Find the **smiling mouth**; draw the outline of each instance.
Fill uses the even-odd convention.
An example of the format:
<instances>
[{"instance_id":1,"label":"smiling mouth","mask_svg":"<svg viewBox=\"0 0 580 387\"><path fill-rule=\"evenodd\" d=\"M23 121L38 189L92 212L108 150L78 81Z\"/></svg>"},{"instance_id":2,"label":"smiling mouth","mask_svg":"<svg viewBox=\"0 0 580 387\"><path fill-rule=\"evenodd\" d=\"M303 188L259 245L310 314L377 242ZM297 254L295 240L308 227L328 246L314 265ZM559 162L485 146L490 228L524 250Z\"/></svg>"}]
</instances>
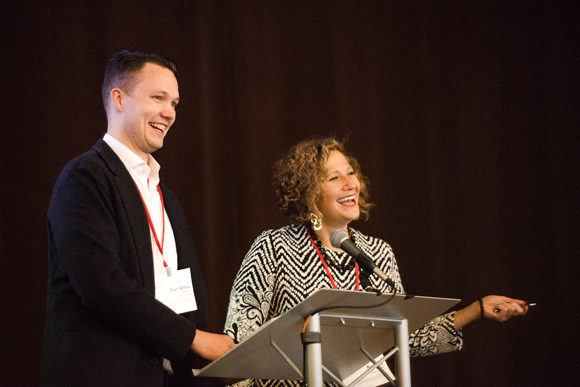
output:
<instances>
[{"instance_id":1,"label":"smiling mouth","mask_svg":"<svg viewBox=\"0 0 580 387\"><path fill-rule=\"evenodd\" d=\"M337 200L337 202L342 204L343 203L349 203L347 202L354 203L355 201L355 195L350 195L345 197L344 197Z\"/></svg>"},{"instance_id":2,"label":"smiling mouth","mask_svg":"<svg viewBox=\"0 0 580 387\"><path fill-rule=\"evenodd\" d=\"M167 125L165 124L153 122L149 122L149 125L154 128L161 131L161 132L165 132Z\"/></svg>"}]
</instances>

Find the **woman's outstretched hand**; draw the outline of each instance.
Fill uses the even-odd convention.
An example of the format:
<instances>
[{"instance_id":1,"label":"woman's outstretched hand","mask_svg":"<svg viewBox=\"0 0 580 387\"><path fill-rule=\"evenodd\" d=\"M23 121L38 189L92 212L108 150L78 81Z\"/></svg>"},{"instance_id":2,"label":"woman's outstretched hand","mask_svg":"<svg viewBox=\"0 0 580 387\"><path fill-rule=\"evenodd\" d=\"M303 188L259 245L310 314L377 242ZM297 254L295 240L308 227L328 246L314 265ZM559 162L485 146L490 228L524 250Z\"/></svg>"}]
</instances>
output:
<instances>
[{"instance_id":1,"label":"woman's outstretched hand","mask_svg":"<svg viewBox=\"0 0 580 387\"><path fill-rule=\"evenodd\" d=\"M526 301L514 299L502 296L491 295L482 298L483 308L483 312L482 319L487 319L502 322L506 321L515 316L521 315L525 315L529 309L529 305Z\"/></svg>"},{"instance_id":2,"label":"woman's outstretched hand","mask_svg":"<svg viewBox=\"0 0 580 387\"><path fill-rule=\"evenodd\" d=\"M492 320L500 322L506 321L515 316L524 315L528 312L529 304L525 301L497 295L489 295L474 302L465 308L455 312L455 329L459 330L468 324L476 320Z\"/></svg>"}]
</instances>

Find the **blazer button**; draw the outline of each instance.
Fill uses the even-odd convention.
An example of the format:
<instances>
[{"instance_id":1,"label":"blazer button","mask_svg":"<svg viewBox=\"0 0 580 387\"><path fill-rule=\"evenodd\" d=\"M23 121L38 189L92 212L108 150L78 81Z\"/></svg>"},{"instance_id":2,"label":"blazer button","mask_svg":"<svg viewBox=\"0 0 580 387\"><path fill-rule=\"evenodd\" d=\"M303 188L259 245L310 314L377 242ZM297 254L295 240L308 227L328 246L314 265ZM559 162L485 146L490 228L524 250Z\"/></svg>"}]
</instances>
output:
<instances>
[{"instance_id":1,"label":"blazer button","mask_svg":"<svg viewBox=\"0 0 580 387\"><path fill-rule=\"evenodd\" d=\"M151 358L150 363L151 361L151 364L155 365L159 364L160 361L159 358L153 357L155 358Z\"/></svg>"}]
</instances>

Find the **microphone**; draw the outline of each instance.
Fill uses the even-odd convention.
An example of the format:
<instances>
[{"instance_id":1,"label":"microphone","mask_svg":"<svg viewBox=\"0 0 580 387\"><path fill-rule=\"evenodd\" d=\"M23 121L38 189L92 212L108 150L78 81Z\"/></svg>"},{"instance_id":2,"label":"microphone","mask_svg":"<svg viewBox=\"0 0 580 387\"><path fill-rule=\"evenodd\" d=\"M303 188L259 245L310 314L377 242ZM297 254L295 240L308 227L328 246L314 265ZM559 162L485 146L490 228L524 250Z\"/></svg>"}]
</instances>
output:
<instances>
[{"instance_id":1,"label":"microphone","mask_svg":"<svg viewBox=\"0 0 580 387\"><path fill-rule=\"evenodd\" d=\"M332 232L330 236L330 243L336 248L340 248L352 256L366 271L376 274L396 291L396 287L394 282L375 264L373 260L369 257L351 241L346 231L338 229Z\"/></svg>"}]
</instances>

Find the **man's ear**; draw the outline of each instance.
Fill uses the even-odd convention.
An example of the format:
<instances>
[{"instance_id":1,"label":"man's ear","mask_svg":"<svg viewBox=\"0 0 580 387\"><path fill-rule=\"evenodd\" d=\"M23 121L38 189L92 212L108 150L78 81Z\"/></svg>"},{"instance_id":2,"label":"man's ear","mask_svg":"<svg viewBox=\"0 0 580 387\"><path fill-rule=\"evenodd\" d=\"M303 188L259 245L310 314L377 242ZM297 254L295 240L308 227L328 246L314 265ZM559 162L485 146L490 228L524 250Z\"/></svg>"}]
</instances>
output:
<instances>
[{"instance_id":1,"label":"man's ear","mask_svg":"<svg viewBox=\"0 0 580 387\"><path fill-rule=\"evenodd\" d=\"M111 101L112 105L117 111L122 112L124 111L124 94L122 90L118 88L113 88L110 93Z\"/></svg>"}]
</instances>

